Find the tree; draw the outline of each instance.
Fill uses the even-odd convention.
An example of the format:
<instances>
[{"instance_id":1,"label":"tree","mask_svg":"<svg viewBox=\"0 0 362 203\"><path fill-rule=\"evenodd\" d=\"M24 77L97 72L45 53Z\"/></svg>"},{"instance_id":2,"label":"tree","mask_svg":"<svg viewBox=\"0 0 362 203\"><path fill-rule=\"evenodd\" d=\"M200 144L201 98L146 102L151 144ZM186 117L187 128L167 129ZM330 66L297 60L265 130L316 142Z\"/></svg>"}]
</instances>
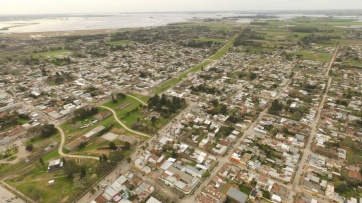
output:
<instances>
[{"instance_id":1,"label":"tree","mask_svg":"<svg viewBox=\"0 0 362 203\"><path fill-rule=\"evenodd\" d=\"M84 166L82 166L80 172L80 179L83 179L86 175L86 171Z\"/></svg>"},{"instance_id":2,"label":"tree","mask_svg":"<svg viewBox=\"0 0 362 203\"><path fill-rule=\"evenodd\" d=\"M276 99L274 100L273 100L272 104L269 110L269 113L274 114L278 114L278 112L282 110L283 106L284 105L280 104L278 100Z\"/></svg>"},{"instance_id":3,"label":"tree","mask_svg":"<svg viewBox=\"0 0 362 203\"><path fill-rule=\"evenodd\" d=\"M74 111L74 118L77 119L84 119L90 116L97 114L99 111L100 110L96 107L91 107L93 108L81 108Z\"/></svg>"},{"instance_id":4,"label":"tree","mask_svg":"<svg viewBox=\"0 0 362 203\"><path fill-rule=\"evenodd\" d=\"M153 126L155 126L156 122L157 122L157 118L154 116L152 116L151 121Z\"/></svg>"},{"instance_id":5,"label":"tree","mask_svg":"<svg viewBox=\"0 0 362 203\"><path fill-rule=\"evenodd\" d=\"M221 108L220 113L224 115L227 113L227 109L226 105L222 104Z\"/></svg>"},{"instance_id":6,"label":"tree","mask_svg":"<svg viewBox=\"0 0 362 203\"><path fill-rule=\"evenodd\" d=\"M164 94L161 95L160 104L162 105L166 105L167 101L167 96Z\"/></svg>"},{"instance_id":7,"label":"tree","mask_svg":"<svg viewBox=\"0 0 362 203\"><path fill-rule=\"evenodd\" d=\"M271 197L271 193L270 192L266 190L262 190L263 194L263 197L267 199L270 199Z\"/></svg>"},{"instance_id":8,"label":"tree","mask_svg":"<svg viewBox=\"0 0 362 203\"><path fill-rule=\"evenodd\" d=\"M158 95L157 94L155 95L148 100L148 107L151 108L157 105L158 104L160 99Z\"/></svg>"},{"instance_id":9,"label":"tree","mask_svg":"<svg viewBox=\"0 0 362 203\"><path fill-rule=\"evenodd\" d=\"M46 124L42 126L40 130L40 132L41 136L45 138L49 137L53 135L57 132L57 130L53 124Z\"/></svg>"},{"instance_id":10,"label":"tree","mask_svg":"<svg viewBox=\"0 0 362 203\"><path fill-rule=\"evenodd\" d=\"M177 158L178 156L178 155L175 150L172 150L171 155L172 158Z\"/></svg>"},{"instance_id":11,"label":"tree","mask_svg":"<svg viewBox=\"0 0 362 203\"><path fill-rule=\"evenodd\" d=\"M25 149L28 151L32 151L33 149L33 144L29 143L27 144Z\"/></svg>"},{"instance_id":12,"label":"tree","mask_svg":"<svg viewBox=\"0 0 362 203\"><path fill-rule=\"evenodd\" d=\"M44 165L44 161L42 157L39 158L39 162L43 167Z\"/></svg>"},{"instance_id":13,"label":"tree","mask_svg":"<svg viewBox=\"0 0 362 203\"><path fill-rule=\"evenodd\" d=\"M209 171L207 170L202 176L203 178L207 178L211 175Z\"/></svg>"},{"instance_id":14,"label":"tree","mask_svg":"<svg viewBox=\"0 0 362 203\"><path fill-rule=\"evenodd\" d=\"M117 100L115 99L113 94L111 94L112 101L113 103L117 103Z\"/></svg>"},{"instance_id":15,"label":"tree","mask_svg":"<svg viewBox=\"0 0 362 203\"><path fill-rule=\"evenodd\" d=\"M65 174L65 176L66 174L68 178L72 179L74 174L78 172L80 170L78 165L77 164L74 160L70 160L63 166L63 170Z\"/></svg>"},{"instance_id":16,"label":"tree","mask_svg":"<svg viewBox=\"0 0 362 203\"><path fill-rule=\"evenodd\" d=\"M257 78L257 75L255 73L251 72L251 74L250 72L248 76L249 80L253 80Z\"/></svg>"},{"instance_id":17,"label":"tree","mask_svg":"<svg viewBox=\"0 0 362 203\"><path fill-rule=\"evenodd\" d=\"M102 159L104 162L108 162L106 161L108 160L106 155L104 154L102 154Z\"/></svg>"},{"instance_id":18,"label":"tree","mask_svg":"<svg viewBox=\"0 0 362 203\"><path fill-rule=\"evenodd\" d=\"M120 151L114 151L109 154L109 159L111 163L117 163L123 160L124 156L122 152Z\"/></svg>"},{"instance_id":19,"label":"tree","mask_svg":"<svg viewBox=\"0 0 362 203\"><path fill-rule=\"evenodd\" d=\"M128 150L131 148L131 147L129 142L125 142L124 145L123 149Z\"/></svg>"},{"instance_id":20,"label":"tree","mask_svg":"<svg viewBox=\"0 0 362 203\"><path fill-rule=\"evenodd\" d=\"M121 93L117 93L116 97L118 98L116 99L125 99L127 96L125 94Z\"/></svg>"},{"instance_id":21,"label":"tree","mask_svg":"<svg viewBox=\"0 0 362 203\"><path fill-rule=\"evenodd\" d=\"M302 118L302 114L298 111L294 112L292 117L293 119L298 121Z\"/></svg>"},{"instance_id":22,"label":"tree","mask_svg":"<svg viewBox=\"0 0 362 203\"><path fill-rule=\"evenodd\" d=\"M113 142L109 142L109 147L112 151L113 150L117 148L115 143Z\"/></svg>"},{"instance_id":23,"label":"tree","mask_svg":"<svg viewBox=\"0 0 362 203\"><path fill-rule=\"evenodd\" d=\"M342 193L345 193L347 191L348 191L349 186L344 182L340 184L335 188L335 190L336 192L344 194Z\"/></svg>"},{"instance_id":24,"label":"tree","mask_svg":"<svg viewBox=\"0 0 362 203\"><path fill-rule=\"evenodd\" d=\"M103 162L99 164L95 169L96 173L100 175L104 174L111 170L114 166L114 164L109 162Z\"/></svg>"},{"instance_id":25,"label":"tree","mask_svg":"<svg viewBox=\"0 0 362 203\"><path fill-rule=\"evenodd\" d=\"M213 106L216 107L220 104L219 103L217 99L216 99L212 101Z\"/></svg>"}]
</instances>

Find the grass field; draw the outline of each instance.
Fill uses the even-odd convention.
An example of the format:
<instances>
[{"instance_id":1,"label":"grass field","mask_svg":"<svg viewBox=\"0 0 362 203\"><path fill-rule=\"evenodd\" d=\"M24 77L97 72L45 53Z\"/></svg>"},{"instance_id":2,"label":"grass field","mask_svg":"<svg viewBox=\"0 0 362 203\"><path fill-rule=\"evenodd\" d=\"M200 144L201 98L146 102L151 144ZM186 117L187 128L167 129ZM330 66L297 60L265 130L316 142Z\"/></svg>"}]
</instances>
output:
<instances>
[{"instance_id":1,"label":"grass field","mask_svg":"<svg viewBox=\"0 0 362 203\"><path fill-rule=\"evenodd\" d=\"M42 52L31 54L34 58L51 58L64 57L71 54L72 52L68 50L62 49L60 50L56 50L52 51Z\"/></svg>"},{"instance_id":2,"label":"grass field","mask_svg":"<svg viewBox=\"0 0 362 203\"><path fill-rule=\"evenodd\" d=\"M234 42L238 36L239 35L235 35L226 45L219 50L216 54L211 57L212 60L216 60L220 58L226 53L228 52L231 47L232 47Z\"/></svg>"},{"instance_id":3,"label":"grass field","mask_svg":"<svg viewBox=\"0 0 362 203\"><path fill-rule=\"evenodd\" d=\"M332 58L332 54L326 53L310 52L303 51L301 52L296 52L297 55L302 55L302 59L309 60L324 62L328 62Z\"/></svg>"},{"instance_id":4,"label":"grass field","mask_svg":"<svg viewBox=\"0 0 362 203\"><path fill-rule=\"evenodd\" d=\"M126 113L131 111L136 108L140 106L141 104L138 100L131 97L127 97L124 99L120 100L119 99L117 103L112 103L114 102L110 101L104 104L104 106L111 108L115 110L117 114L117 117L121 117L125 115ZM126 104L130 104L119 110L115 108L124 105Z\"/></svg>"},{"instance_id":5,"label":"grass field","mask_svg":"<svg viewBox=\"0 0 362 203\"><path fill-rule=\"evenodd\" d=\"M47 173L47 167L48 161L45 161L45 164L43 166L36 162L33 163L19 171L17 175L6 181L6 182L14 187L29 197L38 202L52 202L56 203L61 202L68 202L76 197L86 188L96 181L97 176L91 177L93 173L93 168L99 163L95 160L84 160L84 162L77 161L79 166L84 164L86 166L87 174L86 178L83 182L77 178L73 180L67 178L62 170ZM49 185L48 182L50 179L55 181L54 185Z\"/></svg>"},{"instance_id":6,"label":"grass field","mask_svg":"<svg viewBox=\"0 0 362 203\"><path fill-rule=\"evenodd\" d=\"M150 97L145 95L142 95L134 93L131 93L129 94L147 103L147 101L148 101Z\"/></svg>"},{"instance_id":7,"label":"grass field","mask_svg":"<svg viewBox=\"0 0 362 203\"><path fill-rule=\"evenodd\" d=\"M234 21L226 20L222 20L216 21L206 22L203 20L194 20L191 22L187 23L183 23L177 24L177 26L184 27L189 27L202 26L206 26L213 30L231 31L235 31L241 28L242 24L235 24L235 22Z\"/></svg>"},{"instance_id":8,"label":"grass field","mask_svg":"<svg viewBox=\"0 0 362 203\"><path fill-rule=\"evenodd\" d=\"M161 84L160 86L154 89L154 93L159 94L180 82L183 78L187 78L187 75L190 73L196 72L201 70L204 67L208 65L213 61L210 60L206 60L196 66L187 70L186 70L177 77L170 79ZM234 42L238 35L235 35L231 40L216 53L212 56L209 59L216 60L220 58L226 53L228 52L231 47L232 47Z\"/></svg>"},{"instance_id":9,"label":"grass field","mask_svg":"<svg viewBox=\"0 0 362 203\"><path fill-rule=\"evenodd\" d=\"M159 86L155 88L154 93L157 94L161 93L166 90L178 83L182 80L180 77L176 77L178 78L173 78L168 80L164 82Z\"/></svg>"},{"instance_id":10,"label":"grass field","mask_svg":"<svg viewBox=\"0 0 362 203\"><path fill-rule=\"evenodd\" d=\"M186 78L189 73L191 73L196 72L200 70L204 67L211 63L211 61L205 61L196 66L183 72L183 73L178 76L180 77L173 78L166 81L156 88L155 88L154 92L155 94L159 94L173 86L180 82L183 78Z\"/></svg>"}]
</instances>

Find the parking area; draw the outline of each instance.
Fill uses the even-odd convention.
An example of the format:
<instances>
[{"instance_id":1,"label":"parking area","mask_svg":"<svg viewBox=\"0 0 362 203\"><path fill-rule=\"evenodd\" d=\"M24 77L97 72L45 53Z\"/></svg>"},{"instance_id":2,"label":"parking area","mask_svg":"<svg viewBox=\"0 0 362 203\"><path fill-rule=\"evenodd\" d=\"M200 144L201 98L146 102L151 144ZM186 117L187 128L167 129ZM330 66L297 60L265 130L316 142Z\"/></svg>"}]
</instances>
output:
<instances>
[{"instance_id":1,"label":"parking area","mask_svg":"<svg viewBox=\"0 0 362 203\"><path fill-rule=\"evenodd\" d=\"M6 189L4 187L0 186L0 202L3 203L25 203L25 202L10 192Z\"/></svg>"}]
</instances>

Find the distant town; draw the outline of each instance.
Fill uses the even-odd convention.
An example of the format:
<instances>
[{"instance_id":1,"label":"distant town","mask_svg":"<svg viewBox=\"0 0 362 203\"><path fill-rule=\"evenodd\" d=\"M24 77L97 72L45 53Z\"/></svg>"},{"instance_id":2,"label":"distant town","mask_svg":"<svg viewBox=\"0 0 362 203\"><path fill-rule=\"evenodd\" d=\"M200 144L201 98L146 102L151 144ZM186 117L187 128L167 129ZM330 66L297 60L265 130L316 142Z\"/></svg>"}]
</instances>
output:
<instances>
[{"instance_id":1,"label":"distant town","mask_svg":"<svg viewBox=\"0 0 362 203\"><path fill-rule=\"evenodd\" d=\"M88 31L23 33L0 33L0 202L24 202L159 203L266 203L270 202L283 203L295 202L300 203L362 203L362 23L360 16L335 15L324 17L310 15L281 19L268 15L198 19L156 27ZM252 18L250 23L237 23L240 18Z\"/></svg>"}]
</instances>

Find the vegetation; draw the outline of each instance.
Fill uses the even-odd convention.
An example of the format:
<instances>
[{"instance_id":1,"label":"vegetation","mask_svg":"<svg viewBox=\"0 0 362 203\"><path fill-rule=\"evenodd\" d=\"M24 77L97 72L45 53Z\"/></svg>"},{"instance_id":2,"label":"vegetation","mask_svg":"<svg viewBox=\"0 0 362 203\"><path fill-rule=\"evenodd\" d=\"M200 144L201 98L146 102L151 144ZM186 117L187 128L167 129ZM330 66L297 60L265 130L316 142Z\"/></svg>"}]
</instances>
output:
<instances>
[{"instance_id":1,"label":"vegetation","mask_svg":"<svg viewBox=\"0 0 362 203\"><path fill-rule=\"evenodd\" d=\"M150 98L148 102L148 108L152 109L159 113L164 117L166 118L170 117L170 115L174 113L178 110L182 108L186 105L186 101L182 98L176 97L172 97L172 99L168 98L166 95L162 94L161 98L156 94L155 96Z\"/></svg>"},{"instance_id":2,"label":"vegetation","mask_svg":"<svg viewBox=\"0 0 362 203\"><path fill-rule=\"evenodd\" d=\"M96 107L93 107L89 108L81 108L74 111L74 120L80 120L90 117L88 116L92 116L98 113L99 111L100 110Z\"/></svg>"},{"instance_id":3,"label":"vegetation","mask_svg":"<svg viewBox=\"0 0 362 203\"><path fill-rule=\"evenodd\" d=\"M57 133L57 130L53 124L46 124L42 126L41 126L40 130L40 134L42 137L47 138Z\"/></svg>"}]
</instances>

